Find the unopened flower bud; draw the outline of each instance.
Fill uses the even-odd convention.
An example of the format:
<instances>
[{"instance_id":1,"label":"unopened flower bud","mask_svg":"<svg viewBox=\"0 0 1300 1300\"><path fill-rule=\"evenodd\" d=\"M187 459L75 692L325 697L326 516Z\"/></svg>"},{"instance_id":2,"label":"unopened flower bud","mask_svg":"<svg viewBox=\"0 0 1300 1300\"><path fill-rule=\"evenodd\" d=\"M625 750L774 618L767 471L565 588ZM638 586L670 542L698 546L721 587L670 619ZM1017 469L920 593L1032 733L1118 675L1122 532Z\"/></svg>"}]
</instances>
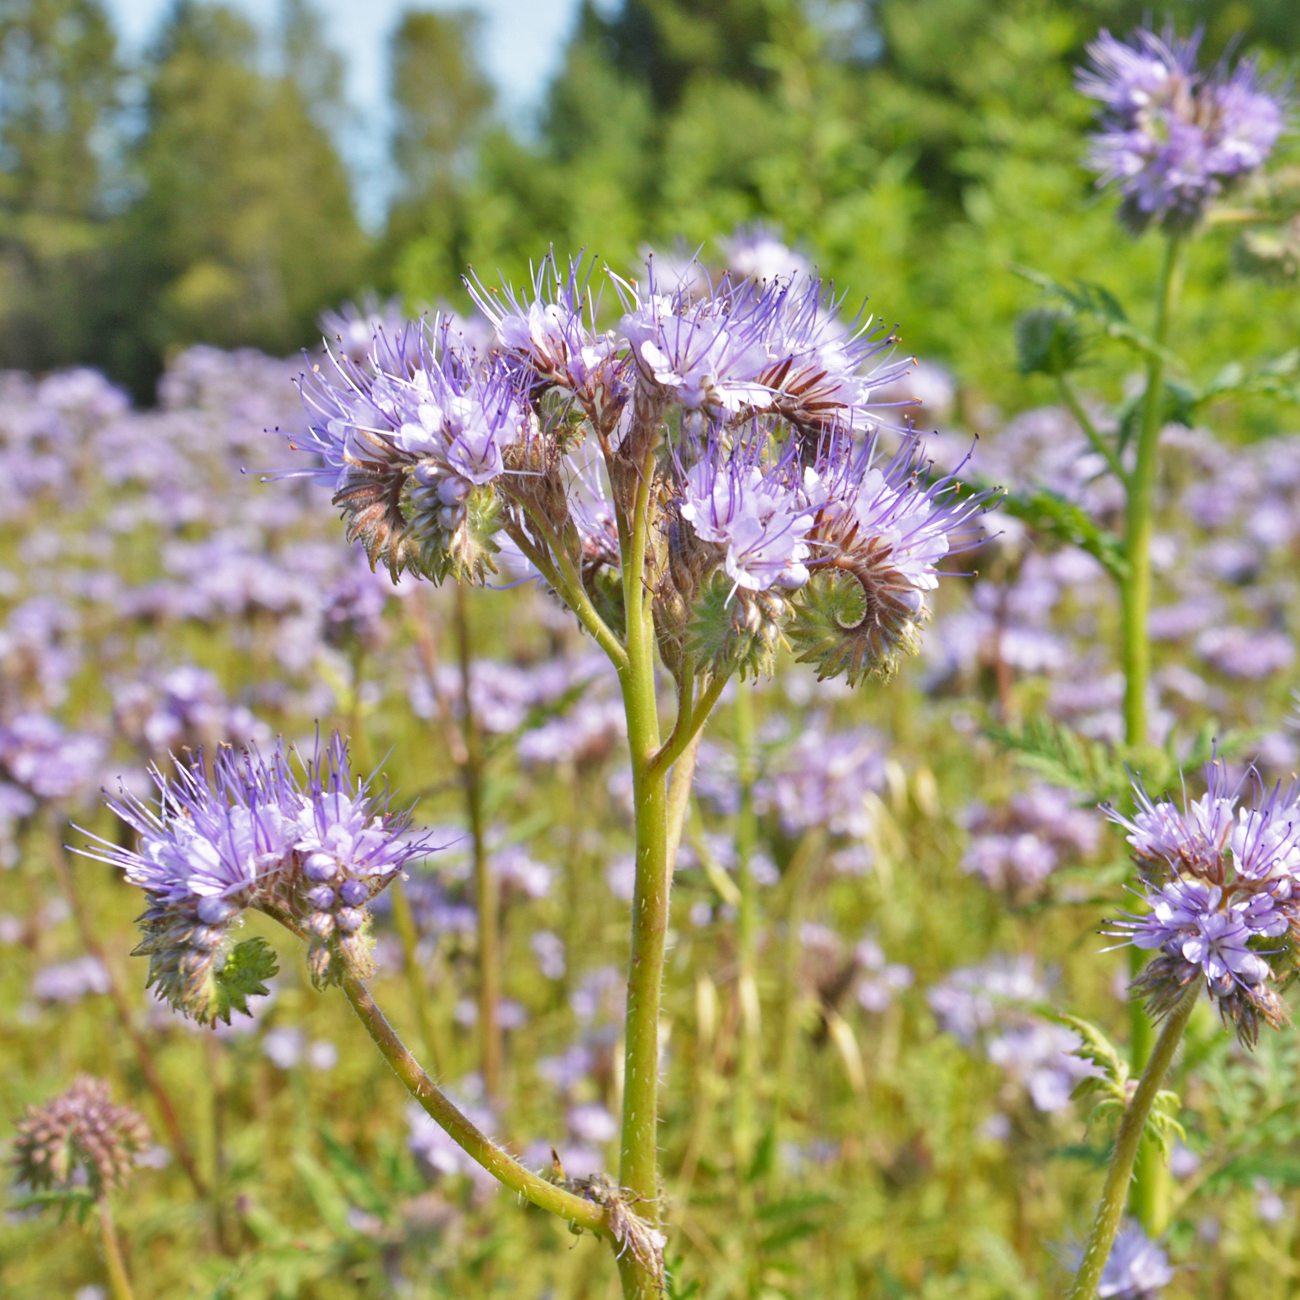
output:
<instances>
[{"instance_id":1,"label":"unopened flower bud","mask_svg":"<svg viewBox=\"0 0 1300 1300\"><path fill-rule=\"evenodd\" d=\"M344 964L355 977L362 980L370 978L375 973L375 965L372 953L373 945L367 936L359 932L340 935L338 941L338 952Z\"/></svg>"},{"instance_id":2,"label":"unopened flower bud","mask_svg":"<svg viewBox=\"0 0 1300 1300\"><path fill-rule=\"evenodd\" d=\"M305 896L309 905L318 911L328 911L334 906L336 899L335 891L327 885L320 885L308 890Z\"/></svg>"},{"instance_id":3,"label":"unopened flower bud","mask_svg":"<svg viewBox=\"0 0 1300 1300\"><path fill-rule=\"evenodd\" d=\"M428 461L422 461L415 466L412 475L416 483L422 487L429 488L436 488L443 476L441 471L435 462Z\"/></svg>"},{"instance_id":4,"label":"unopened flower bud","mask_svg":"<svg viewBox=\"0 0 1300 1300\"><path fill-rule=\"evenodd\" d=\"M332 855L323 853L312 853L306 860L304 867L305 873L309 879L315 882L327 882L335 878L338 870L337 861Z\"/></svg>"},{"instance_id":5,"label":"unopened flower bud","mask_svg":"<svg viewBox=\"0 0 1300 1300\"><path fill-rule=\"evenodd\" d=\"M197 903L197 917L207 925L221 925L231 917L237 909L230 903L215 897L204 897Z\"/></svg>"},{"instance_id":6,"label":"unopened flower bud","mask_svg":"<svg viewBox=\"0 0 1300 1300\"><path fill-rule=\"evenodd\" d=\"M445 477L438 484L438 496L444 506L460 506L468 496L473 485L467 480L459 477Z\"/></svg>"},{"instance_id":7,"label":"unopened flower bud","mask_svg":"<svg viewBox=\"0 0 1300 1300\"><path fill-rule=\"evenodd\" d=\"M365 881L356 879L348 879L339 888L339 896L344 904L350 907L357 907L367 902L370 896L370 887Z\"/></svg>"},{"instance_id":8,"label":"unopened flower bud","mask_svg":"<svg viewBox=\"0 0 1300 1300\"><path fill-rule=\"evenodd\" d=\"M134 1111L110 1103L108 1084L83 1074L63 1093L42 1104L28 1107L25 1116L16 1123L11 1162L20 1179L36 1191L66 1192L85 1184L96 1197L121 1186L135 1169L135 1158L149 1147L150 1135L146 1121Z\"/></svg>"},{"instance_id":9,"label":"unopened flower bud","mask_svg":"<svg viewBox=\"0 0 1300 1300\"><path fill-rule=\"evenodd\" d=\"M308 927L314 935L321 939L327 939L335 930L335 917L329 912L320 911L315 913L308 921Z\"/></svg>"},{"instance_id":10,"label":"unopened flower bud","mask_svg":"<svg viewBox=\"0 0 1300 1300\"><path fill-rule=\"evenodd\" d=\"M455 530L463 518L465 513L463 507L447 505L441 508L438 513L438 519L443 528L450 532Z\"/></svg>"},{"instance_id":11,"label":"unopened flower bud","mask_svg":"<svg viewBox=\"0 0 1300 1300\"><path fill-rule=\"evenodd\" d=\"M353 907L345 907L338 910L336 917L339 928L349 932L358 930L364 925L366 918L366 913L361 909Z\"/></svg>"}]
</instances>

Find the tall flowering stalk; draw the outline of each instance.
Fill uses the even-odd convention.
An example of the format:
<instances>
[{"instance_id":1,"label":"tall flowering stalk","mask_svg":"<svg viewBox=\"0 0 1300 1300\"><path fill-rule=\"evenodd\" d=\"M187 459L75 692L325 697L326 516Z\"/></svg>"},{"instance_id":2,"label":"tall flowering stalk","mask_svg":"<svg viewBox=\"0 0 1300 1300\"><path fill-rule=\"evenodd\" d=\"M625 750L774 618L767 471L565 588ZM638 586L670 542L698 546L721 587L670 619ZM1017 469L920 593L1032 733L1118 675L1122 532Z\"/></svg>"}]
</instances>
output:
<instances>
[{"instance_id":1,"label":"tall flowering stalk","mask_svg":"<svg viewBox=\"0 0 1300 1300\"><path fill-rule=\"evenodd\" d=\"M1099 174L1099 186L1115 185L1121 193L1120 221L1136 235L1153 224L1164 234L1165 248L1156 289L1154 321L1134 459L1130 468L1096 433L1085 414L1081 424L1101 447L1127 492L1126 576L1122 584L1126 740L1131 745L1146 744L1146 692L1150 669L1150 645L1147 633L1151 582L1152 501L1158 465L1158 440L1162 422L1166 353L1182 250L1215 199L1265 163L1286 124L1287 103L1280 87L1267 81L1252 58L1205 73L1195 66L1200 34L1180 43L1169 30L1162 36L1140 29L1127 44L1104 30L1088 48L1091 64L1078 72L1078 89L1101 104L1098 132L1093 136L1088 162ZM1065 380L1065 365L1058 372L1073 410L1082 413Z\"/></svg>"},{"instance_id":2,"label":"tall flowering stalk","mask_svg":"<svg viewBox=\"0 0 1300 1300\"><path fill-rule=\"evenodd\" d=\"M626 1296L650 1300L663 1286L658 1128L661 997L672 872L701 732L728 679L767 673L783 643L824 677L884 678L917 643L941 564L985 500L961 495L952 479L934 480L912 436L891 459L879 453L872 390L899 377L909 363L886 360L896 341L869 321L841 322L832 291L811 275L663 289L650 268L641 283L611 277L622 309L617 330L598 328L596 298L577 262L563 269L550 257L524 293L469 288L496 331L491 347L479 352L441 318L378 331L365 358L340 355L302 379L310 431L295 443L318 458L304 473L328 480L351 539L391 573L476 584L489 579L499 552L509 547L577 618L614 664L621 685L633 777L637 862L629 954L621 1151L618 1178L547 1179L531 1174L482 1135L431 1082L369 996L368 901L423 850L351 774L337 740L299 772L285 755L229 757L161 779L156 810L125 796L113 805L141 836L139 852L100 846L151 899L143 921L151 981L178 1007L205 1021L230 1012L258 972L259 955L229 941L239 911L258 907L311 941L308 963L317 986L340 984L387 1060L426 1110L479 1164L527 1199L613 1242ZM675 681L675 708L659 697L658 665Z\"/></svg>"},{"instance_id":3,"label":"tall flowering stalk","mask_svg":"<svg viewBox=\"0 0 1300 1300\"><path fill-rule=\"evenodd\" d=\"M1125 336L1144 358L1146 373L1142 395L1114 438L1100 432L1071 386L1070 373L1082 359L1082 342L1075 319L1056 311L1034 311L1021 319L1019 338L1022 371L1052 375L1064 401L1125 492L1124 532L1107 557L1120 589L1125 741L1132 751L1148 745L1147 697L1151 670L1149 623L1152 582L1151 551L1160 436L1168 407L1166 374L1170 359L1168 345L1185 247L1218 199L1264 164L1287 123L1288 103L1284 87L1265 78L1252 58L1204 72L1196 67L1199 35L1186 41L1140 29L1127 43L1104 31L1088 48L1090 64L1078 72L1078 89L1102 105L1088 160L1101 185L1120 190L1120 222L1135 236L1154 225L1164 240L1150 335L1131 330ZM1133 1191L1133 1211L1150 1231L1162 1231L1165 1173L1157 1152L1149 1145L1143 1151ZM1154 1028L1135 1003L1131 1039L1132 1064L1141 1068L1152 1048ZM1090 288L1061 293L1074 310L1115 323L1113 304L1097 308ZM1134 973L1143 965L1142 950L1133 950Z\"/></svg>"},{"instance_id":4,"label":"tall flowering stalk","mask_svg":"<svg viewBox=\"0 0 1300 1300\"><path fill-rule=\"evenodd\" d=\"M1169 800L1152 801L1139 783L1134 790L1137 811L1131 817L1107 807L1106 814L1126 831L1140 879L1136 892L1147 908L1140 914L1123 915L1109 924L1109 933L1154 956L1132 988L1162 1029L1142 1076L1125 1109L1095 1220L1070 1296L1072 1300L1093 1300L1119 1230L1140 1145L1156 1098L1202 988L1245 1046L1254 1047L1262 1025L1279 1028L1289 1020L1276 988L1281 979L1294 972L1300 935L1300 782L1267 793L1253 770L1234 788L1220 762L1205 767L1206 794L1179 807Z\"/></svg>"}]
</instances>

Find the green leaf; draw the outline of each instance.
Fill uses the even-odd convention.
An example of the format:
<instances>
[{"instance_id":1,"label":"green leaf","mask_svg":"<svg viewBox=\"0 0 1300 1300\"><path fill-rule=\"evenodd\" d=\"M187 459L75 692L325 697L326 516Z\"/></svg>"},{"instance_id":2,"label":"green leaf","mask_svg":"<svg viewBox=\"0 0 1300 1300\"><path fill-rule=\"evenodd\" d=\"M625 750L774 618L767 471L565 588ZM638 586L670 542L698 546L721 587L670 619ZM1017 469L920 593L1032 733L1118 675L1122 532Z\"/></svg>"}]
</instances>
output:
<instances>
[{"instance_id":1,"label":"green leaf","mask_svg":"<svg viewBox=\"0 0 1300 1300\"><path fill-rule=\"evenodd\" d=\"M702 1284L699 1279L694 1279L688 1283L682 1281L681 1276L684 1260L681 1256L665 1262L664 1294L667 1300L692 1300L701 1292Z\"/></svg>"},{"instance_id":2,"label":"green leaf","mask_svg":"<svg viewBox=\"0 0 1300 1300\"><path fill-rule=\"evenodd\" d=\"M1115 579L1122 582L1127 575L1128 565L1121 539L1094 521L1081 506L1048 489L1038 489L1020 493L1008 493L998 508L1030 525L1039 531L1085 550L1100 562Z\"/></svg>"},{"instance_id":3,"label":"green leaf","mask_svg":"<svg viewBox=\"0 0 1300 1300\"><path fill-rule=\"evenodd\" d=\"M1046 718L1032 718L1020 730L991 726L984 728L984 734L1014 753L1022 764L1053 784L1085 794L1090 800L1097 801L1115 797L1129 788L1130 778L1120 755L1111 746L1081 736L1065 723Z\"/></svg>"},{"instance_id":4,"label":"green leaf","mask_svg":"<svg viewBox=\"0 0 1300 1300\"><path fill-rule=\"evenodd\" d=\"M758 1182L767 1177L774 1168L777 1146L776 1126L769 1124L764 1131L755 1151L746 1180L751 1184Z\"/></svg>"},{"instance_id":5,"label":"green leaf","mask_svg":"<svg viewBox=\"0 0 1300 1300\"><path fill-rule=\"evenodd\" d=\"M1133 326L1117 298L1100 284L1077 279L1071 288L1044 274L1026 267L1012 265L1012 271L1043 289L1046 293L1063 301L1073 313L1093 326L1101 333L1125 345L1149 360L1158 359L1165 365L1181 372L1186 368L1177 354L1155 342L1149 335Z\"/></svg>"},{"instance_id":6,"label":"green leaf","mask_svg":"<svg viewBox=\"0 0 1300 1300\"><path fill-rule=\"evenodd\" d=\"M1049 1008L1040 1008L1041 1014L1078 1034L1083 1042L1071 1053L1102 1070L1105 1079L1123 1088L1129 1076L1129 1067L1118 1050L1102 1030L1091 1022L1071 1014L1057 1012ZM1095 1083L1100 1081L1095 1079L1084 1081Z\"/></svg>"},{"instance_id":7,"label":"green leaf","mask_svg":"<svg viewBox=\"0 0 1300 1300\"><path fill-rule=\"evenodd\" d=\"M231 950L223 966L215 975L216 999L213 1019L219 1018L229 1025L232 1010L251 1016L246 1000L253 996L265 996L270 992L266 983L278 973L278 964L275 952L263 938L255 937L239 943Z\"/></svg>"},{"instance_id":8,"label":"green leaf","mask_svg":"<svg viewBox=\"0 0 1300 1300\"><path fill-rule=\"evenodd\" d=\"M1176 390L1191 412L1210 401L1229 396L1265 396L1288 402L1300 402L1300 347L1275 358L1250 374L1239 362L1229 362L1205 385L1179 385Z\"/></svg>"},{"instance_id":9,"label":"green leaf","mask_svg":"<svg viewBox=\"0 0 1300 1300\"><path fill-rule=\"evenodd\" d=\"M306 1150L298 1149L292 1153L292 1163L304 1187L314 1204L322 1222L336 1238L348 1239L357 1235L349 1220L349 1200L336 1178Z\"/></svg>"}]
</instances>

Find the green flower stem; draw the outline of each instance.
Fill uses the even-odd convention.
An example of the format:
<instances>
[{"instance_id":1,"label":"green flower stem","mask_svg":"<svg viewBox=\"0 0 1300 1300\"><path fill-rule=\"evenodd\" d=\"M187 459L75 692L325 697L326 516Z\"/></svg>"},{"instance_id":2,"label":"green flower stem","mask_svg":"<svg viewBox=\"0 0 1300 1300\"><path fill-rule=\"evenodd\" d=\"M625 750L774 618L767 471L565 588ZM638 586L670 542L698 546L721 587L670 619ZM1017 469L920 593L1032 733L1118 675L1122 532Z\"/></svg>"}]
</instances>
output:
<instances>
[{"instance_id":1,"label":"green flower stem","mask_svg":"<svg viewBox=\"0 0 1300 1300\"><path fill-rule=\"evenodd\" d=\"M542 1209L562 1217L577 1226L610 1238L602 1207L536 1175L517 1162L472 1124L432 1081L401 1040L362 983L350 976L344 978L343 991L380 1051L415 1100L447 1132L457 1144L507 1188Z\"/></svg>"},{"instance_id":2,"label":"green flower stem","mask_svg":"<svg viewBox=\"0 0 1300 1300\"><path fill-rule=\"evenodd\" d=\"M700 694L685 725L675 728L673 733L651 760L652 770L663 772L676 763L679 757L691 743L697 743L701 731L726 686L728 678L723 675L710 680L709 684Z\"/></svg>"},{"instance_id":3,"label":"green flower stem","mask_svg":"<svg viewBox=\"0 0 1300 1300\"><path fill-rule=\"evenodd\" d=\"M1150 673L1150 645L1148 623L1151 592L1150 546L1154 528L1153 499L1158 470L1165 353L1181 248L1180 238L1172 235L1167 238L1157 289L1153 349L1148 361L1146 388L1134 470L1127 480L1127 530L1125 546L1128 569L1121 586L1122 626L1122 662L1125 681L1124 713L1126 742L1133 749L1147 744L1146 692ZM1168 1178L1161 1152L1149 1142L1141 1151L1132 1192L1132 1211L1149 1232L1160 1231ZM1155 1034L1141 1005L1134 1001L1131 1018L1130 1057L1135 1070L1145 1064ZM1132 949L1133 973L1141 969L1142 953Z\"/></svg>"},{"instance_id":4,"label":"green flower stem","mask_svg":"<svg viewBox=\"0 0 1300 1300\"><path fill-rule=\"evenodd\" d=\"M740 803L736 826L737 886L740 896L736 932L737 954L737 990L740 1012L740 1032L733 1106L733 1145L739 1167L747 1167L752 1157L756 1125L756 1090L759 1065L761 1022L757 987L756 914L755 884L750 861L756 849L757 823L753 799L755 774L754 711L753 688L743 681L737 683L735 713Z\"/></svg>"},{"instance_id":5,"label":"green flower stem","mask_svg":"<svg viewBox=\"0 0 1300 1300\"><path fill-rule=\"evenodd\" d=\"M1123 1115L1098 1209L1074 1283L1069 1293L1069 1300L1093 1300L1100 1279L1118 1231L1128 1197L1130 1180L1148 1117L1182 1037L1200 992L1200 978L1193 980L1169 1014L1138 1085Z\"/></svg>"},{"instance_id":6,"label":"green flower stem","mask_svg":"<svg viewBox=\"0 0 1300 1300\"><path fill-rule=\"evenodd\" d=\"M481 740L471 701L472 645L467 596L463 584L457 582L454 595L454 617L461 682L462 728L465 756L461 771L471 841L476 903L479 975L478 1004L478 1025L481 1067L486 1095L492 1099L499 1097L502 1067L502 1045L499 1018L501 991L499 888L486 851L483 799L483 765Z\"/></svg>"},{"instance_id":7,"label":"green flower stem","mask_svg":"<svg viewBox=\"0 0 1300 1300\"><path fill-rule=\"evenodd\" d=\"M130 1040L146 1084L153 1095L175 1157L200 1199L207 1199L208 1189L180 1123L175 1106L162 1080L148 1042L136 1025L132 1009L114 969L109 963L92 927L65 851L59 821L52 819L49 826L49 858L62 893L71 910L86 952L99 961L108 978L108 994L120 1025Z\"/></svg>"},{"instance_id":8,"label":"green flower stem","mask_svg":"<svg viewBox=\"0 0 1300 1300\"><path fill-rule=\"evenodd\" d=\"M98 1201L100 1236L112 1293L113 1300L135 1300L111 1212L106 1198L100 1197Z\"/></svg>"},{"instance_id":9,"label":"green flower stem","mask_svg":"<svg viewBox=\"0 0 1300 1300\"><path fill-rule=\"evenodd\" d=\"M627 667L627 653L615 634L604 621L583 588L579 577L569 564L566 568L556 567L562 564L563 549L552 535L548 536L556 550L556 563L530 539L522 526L512 525L507 528L508 534L529 560L552 586L578 618L584 627L620 671Z\"/></svg>"},{"instance_id":10,"label":"green flower stem","mask_svg":"<svg viewBox=\"0 0 1300 1300\"><path fill-rule=\"evenodd\" d=\"M658 1197L657 1144L660 1001L669 913L668 805L666 767L655 763L660 741L655 681L655 640L648 593L644 579L653 461L652 449L643 461L623 563L628 668L620 673L632 763L636 837L636 865L627 1002L623 1111L619 1182L639 1202L643 1216L656 1226ZM625 1297L652 1300L659 1295L659 1281L627 1250L618 1261Z\"/></svg>"},{"instance_id":11,"label":"green flower stem","mask_svg":"<svg viewBox=\"0 0 1300 1300\"><path fill-rule=\"evenodd\" d=\"M1181 244L1177 236L1168 237L1158 285L1154 337L1155 348L1149 358L1143 412L1134 470L1128 482L1126 554L1129 571L1122 585L1122 651L1125 680L1124 717L1127 743L1131 746L1143 746L1147 742L1145 696L1150 670L1150 644L1147 629L1151 582L1150 548L1154 525L1152 505L1157 474L1164 372L1163 354L1168 335L1170 314Z\"/></svg>"},{"instance_id":12,"label":"green flower stem","mask_svg":"<svg viewBox=\"0 0 1300 1300\"><path fill-rule=\"evenodd\" d=\"M1102 436L1083 407L1069 382L1068 376L1063 373L1057 376L1058 389L1062 399L1096 451L1103 456L1111 470L1125 487L1130 483L1129 476L1115 450Z\"/></svg>"},{"instance_id":13,"label":"green flower stem","mask_svg":"<svg viewBox=\"0 0 1300 1300\"><path fill-rule=\"evenodd\" d=\"M699 744L703 732L697 731L694 737L673 765L668 786L668 828L667 861L670 874L674 870L689 804Z\"/></svg>"}]
</instances>

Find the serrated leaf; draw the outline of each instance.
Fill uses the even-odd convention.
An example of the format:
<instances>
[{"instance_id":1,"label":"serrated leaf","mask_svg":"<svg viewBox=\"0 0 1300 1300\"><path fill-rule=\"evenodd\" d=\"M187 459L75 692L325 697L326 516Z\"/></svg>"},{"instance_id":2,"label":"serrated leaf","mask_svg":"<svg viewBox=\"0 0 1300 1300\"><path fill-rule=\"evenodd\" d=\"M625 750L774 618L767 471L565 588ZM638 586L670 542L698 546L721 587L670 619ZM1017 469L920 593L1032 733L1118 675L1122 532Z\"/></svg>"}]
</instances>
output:
<instances>
[{"instance_id":1,"label":"serrated leaf","mask_svg":"<svg viewBox=\"0 0 1300 1300\"><path fill-rule=\"evenodd\" d=\"M1022 764L1053 784L1085 794L1092 800L1098 801L1115 796L1129 788L1130 782L1128 771L1118 755L1105 744L1081 736L1066 724L1051 719L1038 718L1029 720L1020 730L990 726L984 729L984 734L1014 753Z\"/></svg>"},{"instance_id":2,"label":"serrated leaf","mask_svg":"<svg viewBox=\"0 0 1300 1300\"><path fill-rule=\"evenodd\" d=\"M267 995L270 991L266 983L278 973L278 963L275 952L262 937L254 937L236 944L228 955L223 966L215 975L216 1001L213 1019L220 1019L229 1024L232 1010L251 1016L247 1003L249 997Z\"/></svg>"},{"instance_id":3,"label":"serrated leaf","mask_svg":"<svg viewBox=\"0 0 1300 1300\"><path fill-rule=\"evenodd\" d=\"M1122 540L1093 520L1081 506L1048 489L1018 493L1007 493L998 508L1041 532L1076 546L1090 554L1118 581L1123 581L1129 571Z\"/></svg>"},{"instance_id":4,"label":"serrated leaf","mask_svg":"<svg viewBox=\"0 0 1300 1300\"><path fill-rule=\"evenodd\" d=\"M1129 1076L1129 1067L1119 1051L1102 1030L1091 1022L1071 1014L1058 1012L1049 1008L1040 1008L1040 1013L1064 1027L1072 1030L1080 1036L1081 1044L1070 1053L1103 1071L1105 1079L1123 1088Z\"/></svg>"},{"instance_id":5,"label":"serrated leaf","mask_svg":"<svg viewBox=\"0 0 1300 1300\"><path fill-rule=\"evenodd\" d=\"M1119 300L1102 285L1077 279L1072 286L1068 286L1043 273L1021 266L1012 266L1013 272L1037 285L1047 293L1063 301L1076 316L1087 321L1102 333L1132 349L1149 360L1158 359L1166 366L1181 371L1186 370L1180 357L1168 348L1158 344L1148 335L1130 322Z\"/></svg>"},{"instance_id":6,"label":"serrated leaf","mask_svg":"<svg viewBox=\"0 0 1300 1300\"><path fill-rule=\"evenodd\" d=\"M1177 1118L1181 1105L1181 1100L1178 1094L1170 1090L1162 1090L1157 1093L1143 1131L1158 1144L1167 1159L1171 1155L1174 1138L1186 1141L1186 1131Z\"/></svg>"}]
</instances>

